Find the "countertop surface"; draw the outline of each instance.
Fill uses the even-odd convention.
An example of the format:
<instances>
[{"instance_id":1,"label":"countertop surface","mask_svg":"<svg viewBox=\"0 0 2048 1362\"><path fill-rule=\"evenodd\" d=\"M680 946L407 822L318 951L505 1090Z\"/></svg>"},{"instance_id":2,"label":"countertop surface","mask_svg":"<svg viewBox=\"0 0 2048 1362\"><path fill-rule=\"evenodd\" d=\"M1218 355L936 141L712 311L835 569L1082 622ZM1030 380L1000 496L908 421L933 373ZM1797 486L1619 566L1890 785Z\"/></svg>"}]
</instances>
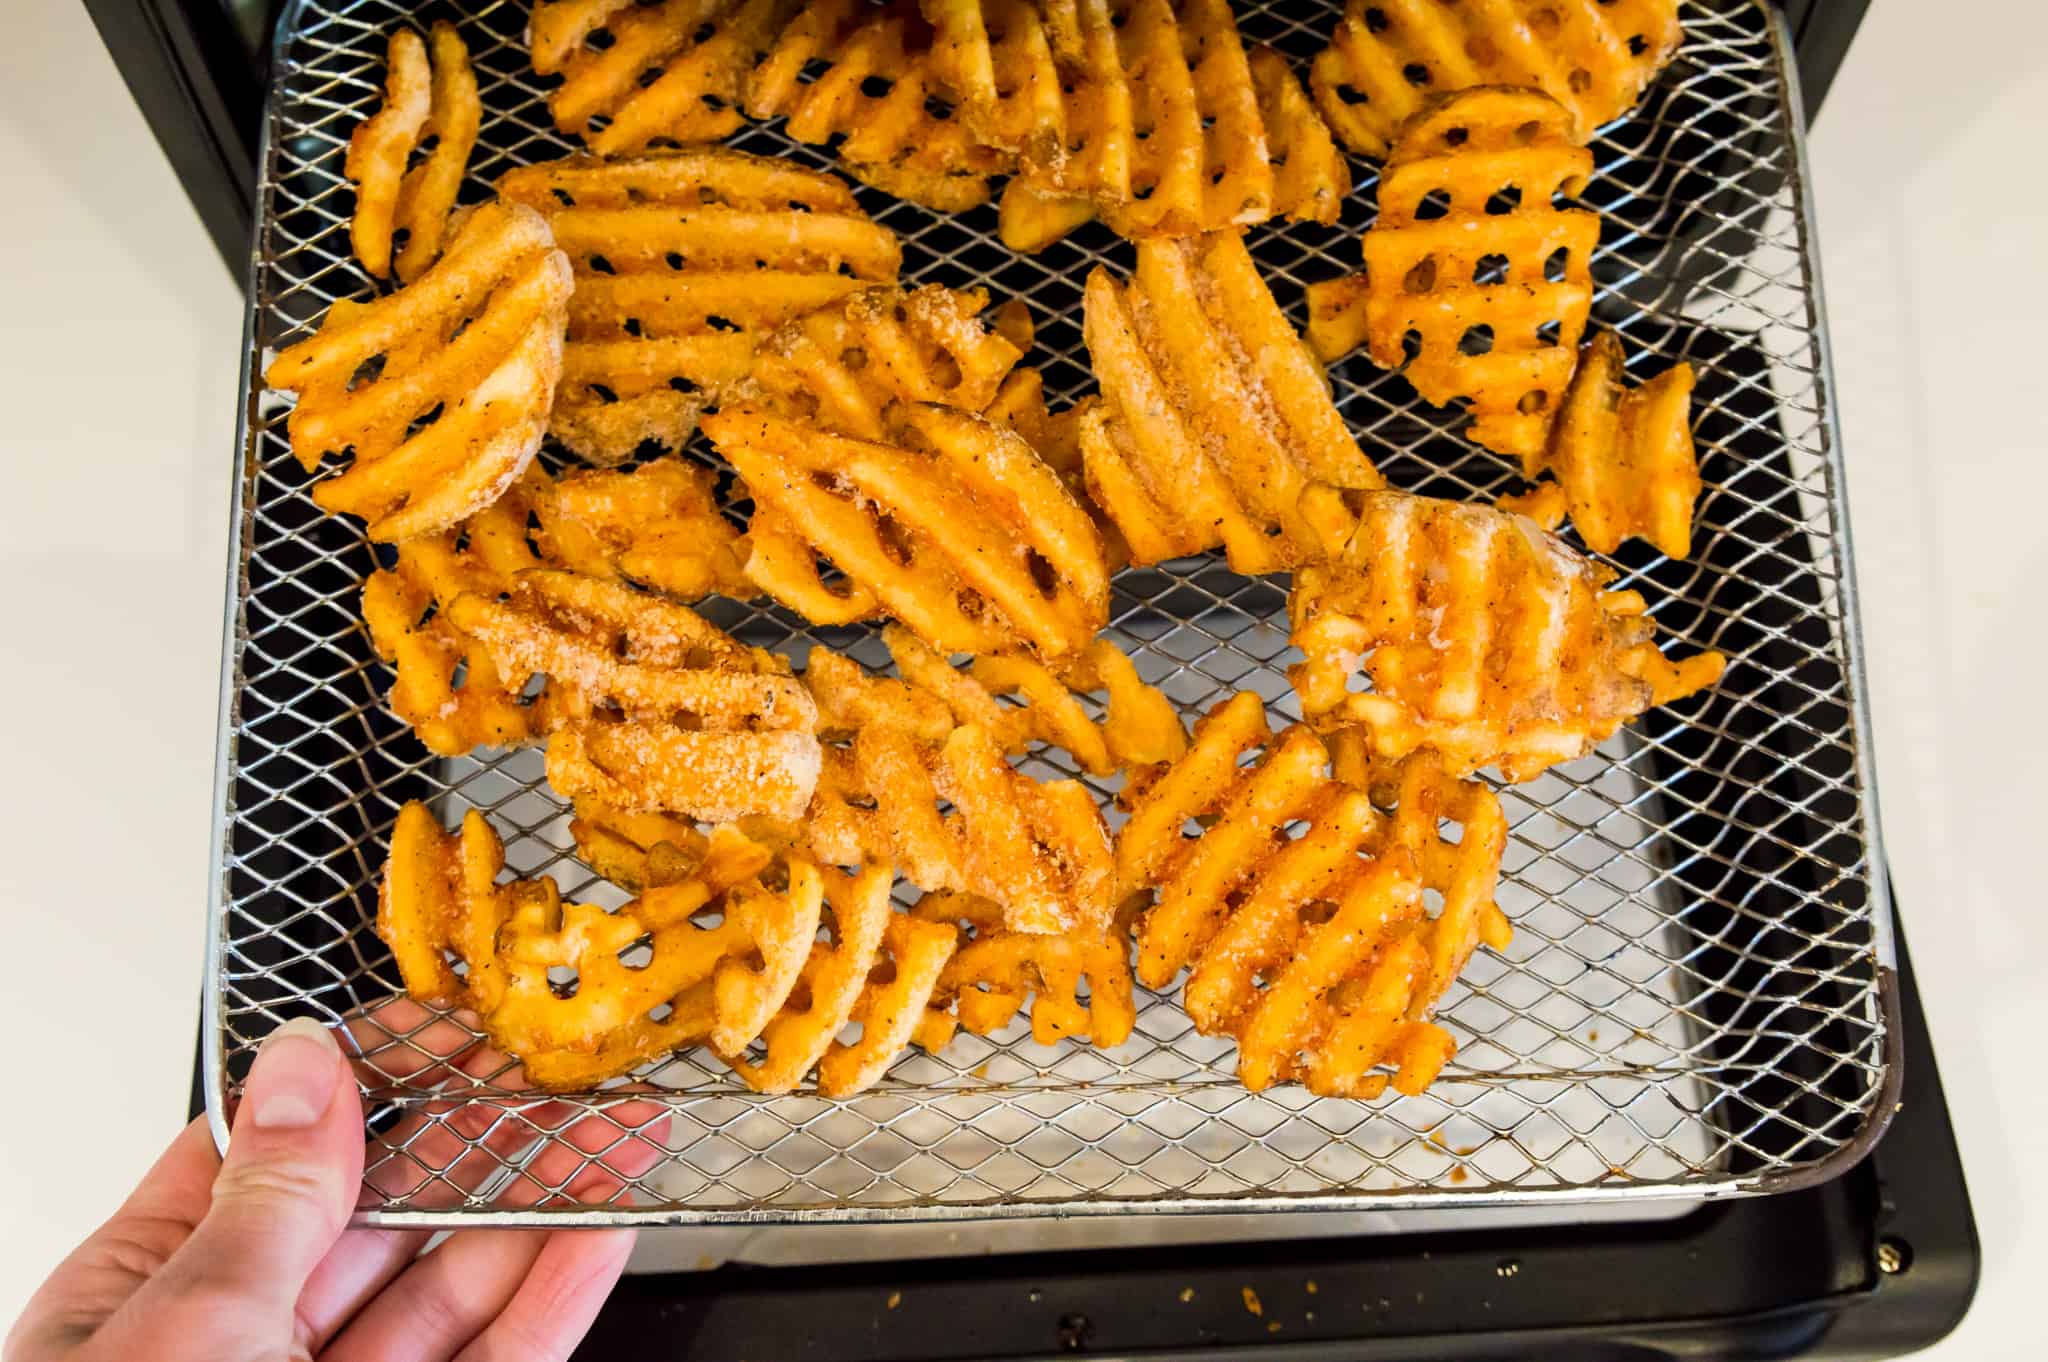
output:
<instances>
[{"instance_id":1,"label":"countertop surface","mask_svg":"<svg viewBox=\"0 0 2048 1362\"><path fill-rule=\"evenodd\" d=\"M0 910L19 949L0 999L0 1031L13 1041L0 1139L0 1321L9 1321L52 1264L117 1203L183 1120L195 1033L240 312L237 293L76 0L31 0L0 49L0 236L10 293L0 320L0 439L14 519L0 543L0 586L14 643L1 687L14 738L0 800ZM2038 712L2048 655L2039 588L2048 577L2048 401L2043 401L2040 326L2048 314L2048 180L2034 173L2048 129L2048 9L2025 0L1979 0L1967 25L1934 22L1928 6L1874 4L1814 133L1812 155L1876 721L1876 748L1889 857L1962 1147L1985 1254L1980 1296L1958 1333L1926 1357L1982 1360L2039 1356L2039 1283L2048 1277L2048 1100L2031 1071L2033 1021L2043 1020L2048 928L2028 850L2048 822L2048 736Z\"/></svg>"}]
</instances>

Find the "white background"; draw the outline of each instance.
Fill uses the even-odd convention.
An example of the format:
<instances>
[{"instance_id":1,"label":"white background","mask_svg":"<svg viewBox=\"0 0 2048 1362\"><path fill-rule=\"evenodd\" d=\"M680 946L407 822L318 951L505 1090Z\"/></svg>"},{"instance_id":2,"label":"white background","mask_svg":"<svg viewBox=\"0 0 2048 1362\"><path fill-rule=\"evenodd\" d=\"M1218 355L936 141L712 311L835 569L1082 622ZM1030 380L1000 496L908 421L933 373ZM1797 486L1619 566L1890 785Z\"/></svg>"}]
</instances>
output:
<instances>
[{"instance_id":1,"label":"white background","mask_svg":"<svg viewBox=\"0 0 2048 1362\"><path fill-rule=\"evenodd\" d=\"M0 1321L8 1321L51 1264L113 1204L183 1120L195 1032L240 300L76 0L29 0L0 45L0 258L7 286L0 318L0 612L10 643L0 694L8 735L0 774L0 916L9 953L0 1019L8 1055L0 1084ZM1890 0L1874 5L1813 137L1813 157L1877 722L1877 749L1890 858L1966 1160L1986 1263L1978 1302L1957 1336L1931 1354L1945 1360L2040 1356L2038 1299L2048 1276L2048 1117L2035 1034L2048 1019L2048 921L2032 856L2048 838L2043 711L2048 679L2048 395L2042 361L2048 312L2048 8L2026 0L1972 0L1967 25L1936 17L1955 10Z\"/></svg>"}]
</instances>

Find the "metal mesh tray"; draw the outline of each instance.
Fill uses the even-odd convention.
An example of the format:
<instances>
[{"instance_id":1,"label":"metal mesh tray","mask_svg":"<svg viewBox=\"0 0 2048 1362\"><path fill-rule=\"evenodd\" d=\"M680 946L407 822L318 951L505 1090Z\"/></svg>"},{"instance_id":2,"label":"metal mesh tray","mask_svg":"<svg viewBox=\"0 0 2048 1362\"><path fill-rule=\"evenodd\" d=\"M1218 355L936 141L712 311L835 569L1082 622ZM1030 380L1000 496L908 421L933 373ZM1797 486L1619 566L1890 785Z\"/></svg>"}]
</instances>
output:
<instances>
[{"instance_id":1,"label":"metal mesh tray","mask_svg":"<svg viewBox=\"0 0 2048 1362\"><path fill-rule=\"evenodd\" d=\"M1596 754L1503 793L1513 829L1498 900L1516 926L1509 949L1476 956L1438 1014L1461 1042L1456 1060L1427 1095L1362 1103L1239 1087L1228 1042L1196 1036L1172 998L1141 993L1136 1036L1114 1051L1035 1046L1024 1025L901 1059L881 1086L851 1101L752 1095L706 1056L684 1053L646 1075L669 1112L662 1161L602 1206L493 1204L512 1182L534 1195L566 1185L617 1133L561 1156L562 1103L508 1093L481 1075L459 1130L443 1093L373 1080L368 1221L387 1224L890 1220L1145 1211L1493 1204L1715 1195L1787 1188L1839 1172L1880 1133L1898 1077L1888 902L1881 874L1847 529L1790 45L1773 10L1742 0L1690 3L1685 46L1640 109L1599 136L1588 203L1605 214L1595 311L1643 371L1690 359L1703 478L1695 559L1676 563L1631 544L1611 559L1679 651L1718 646L1734 663L1713 694L1652 715ZM354 523L322 515L285 443L286 401L260 388L262 360L315 325L332 300L373 292L349 256L343 155L350 130L378 102L386 34L402 18L459 17L488 111L464 197L479 200L502 170L576 149L552 128L522 45L527 6L500 0L416 7L391 0L293 0L280 19L262 151L222 700L204 1074L216 1134L261 1036L291 1015L340 1021L397 994L399 978L371 926L389 829L407 798L487 811L518 874L553 873L571 895L616 903L578 861L534 751L433 759L383 707L390 674L368 647L356 596L377 559ZM1284 579L1246 579L1206 556L1118 574L1109 633L1191 716L1231 690L1253 689L1291 720ZM1035 258L999 246L992 207L946 218L862 188L862 203L905 240L904 279L988 287L1031 303L1049 392L1069 400L1091 386L1079 330L1080 285L1097 261L1127 271L1131 249L1093 225ZM1509 464L1455 436L1456 415L1424 405L1403 379L1356 358L1332 368L1339 405L1395 487L1485 499L1515 483ZM1361 161L1341 227L1266 225L1249 233L1253 254L1298 324L1302 283L1355 269L1374 201L1373 166ZM872 629L811 629L785 611L714 600L705 611L750 642L802 655L816 642L886 661ZM1336 3L1237 4L1243 34L1305 61L1334 25ZM788 141L774 123L745 128L731 144L821 167L829 155ZM375 1047L368 1067L395 1080L418 1033ZM619 1096L567 1098L602 1131Z\"/></svg>"}]
</instances>

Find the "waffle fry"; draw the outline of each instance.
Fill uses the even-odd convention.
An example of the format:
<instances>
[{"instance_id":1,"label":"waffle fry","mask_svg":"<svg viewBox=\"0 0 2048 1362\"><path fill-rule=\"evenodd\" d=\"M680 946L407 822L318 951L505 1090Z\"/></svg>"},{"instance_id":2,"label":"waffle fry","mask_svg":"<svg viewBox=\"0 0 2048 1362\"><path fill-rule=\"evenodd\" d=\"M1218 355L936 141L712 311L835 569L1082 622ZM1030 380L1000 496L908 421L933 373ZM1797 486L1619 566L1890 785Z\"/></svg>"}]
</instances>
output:
<instances>
[{"instance_id":1,"label":"waffle fry","mask_svg":"<svg viewBox=\"0 0 2048 1362\"><path fill-rule=\"evenodd\" d=\"M355 210L350 223L351 243L357 258L371 275L381 278L390 273L396 210L409 156L423 136L432 105L432 80L426 45L412 28L395 28L388 44L385 98L377 113L364 120L352 133L344 168L345 177L358 186Z\"/></svg>"},{"instance_id":2,"label":"waffle fry","mask_svg":"<svg viewBox=\"0 0 2048 1362\"><path fill-rule=\"evenodd\" d=\"M1087 283L1084 334L1104 400L1078 418L1088 489L1128 541L1132 560L1144 564L1223 545L1234 571L1269 572L1297 563L1312 542L1295 508L1301 489L1311 481L1371 489L1383 483L1333 407L1324 376L1277 307L1239 237L1219 234L1194 241L1147 241L1139 244L1136 279L1124 285L1099 268Z\"/></svg>"},{"instance_id":3,"label":"waffle fry","mask_svg":"<svg viewBox=\"0 0 2048 1362\"><path fill-rule=\"evenodd\" d=\"M741 396L779 415L811 423L823 430L875 442L902 435L912 403L937 403L977 413L994 401L1031 339L1031 321L1020 303L1007 305L992 318L983 318L989 300L985 289L957 290L929 284L909 291L886 288L865 289L789 323L763 343Z\"/></svg>"},{"instance_id":4,"label":"waffle fry","mask_svg":"<svg viewBox=\"0 0 2048 1362\"><path fill-rule=\"evenodd\" d=\"M747 406L727 406L703 421L711 442L745 480L755 500L746 572L760 589L819 624L844 623L887 612L937 648L982 653L1029 646L1050 657L1083 648L1107 619L1108 583L1100 536L1058 478L1014 432L961 411L931 404L907 408L908 434L920 448L845 438ZM824 556L846 576L839 589L826 585L817 565Z\"/></svg>"},{"instance_id":5,"label":"waffle fry","mask_svg":"<svg viewBox=\"0 0 2048 1362\"><path fill-rule=\"evenodd\" d=\"M940 212L964 212L989 200L988 175L1009 170L1011 158L981 143L945 100L947 91L938 76L931 29L909 3L874 9L861 0L813 0L802 15L786 29L753 75L746 106L757 119L786 115L785 131L795 140L816 144L838 143L838 155L850 174L877 188ZM826 61L827 69L808 85L798 77L812 61Z\"/></svg>"},{"instance_id":6,"label":"waffle fry","mask_svg":"<svg viewBox=\"0 0 2048 1362\"><path fill-rule=\"evenodd\" d=\"M392 272L393 246L402 238L396 261L396 277L409 284L438 258L479 128L481 108L466 49L453 25L437 21L430 30L431 51L410 28L394 30L389 46L386 104L353 133L343 174L360 188L350 231L355 253L368 272L381 279ZM418 164L408 169L408 161L415 151L425 152Z\"/></svg>"},{"instance_id":7,"label":"waffle fry","mask_svg":"<svg viewBox=\"0 0 2048 1362\"><path fill-rule=\"evenodd\" d=\"M518 574L505 601L469 594L449 606L451 622L487 650L501 677L545 676L553 723L547 756L548 779L559 793L633 811L666 811L722 823L753 815L796 818L809 800L819 772L815 706L799 682L778 672L781 660L736 643L687 608L599 579L543 568Z\"/></svg>"},{"instance_id":8,"label":"waffle fry","mask_svg":"<svg viewBox=\"0 0 2048 1362\"><path fill-rule=\"evenodd\" d=\"M1678 0L1560 0L1540 6L1460 4L1452 0L1352 0L1331 41L1312 63L1311 86L1324 117L1351 149L1375 158L1385 156L1402 123L1431 97L1479 85L1515 86L1544 91L1569 111L1573 141L1586 143L1596 128L1632 108L1678 48L1682 35L1677 16Z\"/></svg>"},{"instance_id":9,"label":"waffle fry","mask_svg":"<svg viewBox=\"0 0 2048 1362\"><path fill-rule=\"evenodd\" d=\"M764 1052L758 1064L735 1053L727 1058L735 1073L754 1091L773 1093L792 1092L820 1061L848 1021L874 969L891 912L890 894L893 872L887 865L868 868L857 877L823 871L826 898L831 908L832 943L812 942L783 1009L767 1021L759 1033Z\"/></svg>"},{"instance_id":10,"label":"waffle fry","mask_svg":"<svg viewBox=\"0 0 2048 1362\"><path fill-rule=\"evenodd\" d=\"M1276 214L1297 222L1336 223L1352 184L1349 168L1330 131L1283 56L1270 47L1259 46L1250 50L1249 65L1274 171L1273 203Z\"/></svg>"},{"instance_id":11,"label":"waffle fry","mask_svg":"<svg viewBox=\"0 0 2048 1362\"><path fill-rule=\"evenodd\" d=\"M738 1035L756 1014L750 997L734 996L747 1005L726 1011L727 973L754 975L746 959L759 953L773 970L794 956L798 968L817 924L816 904L806 904L798 887L779 897L761 889L754 877L769 865L769 855L729 829L714 833L695 875L647 893L618 912L562 901L552 879L495 882L504 865L503 845L480 814L470 810L458 836L444 832L425 805L411 802L400 811L381 892L377 929L391 949L408 993L431 1004L472 1008L494 1044L523 1059L528 1077L543 1088L586 1086L671 1050L720 1034ZM694 921L700 912L723 909L720 925L706 928ZM555 984L550 971L574 971L575 988ZM793 882L808 862L791 865Z\"/></svg>"},{"instance_id":12,"label":"waffle fry","mask_svg":"<svg viewBox=\"0 0 2048 1362\"><path fill-rule=\"evenodd\" d=\"M1084 927L1098 931L1109 920L1111 877L1108 835L1091 794L1076 781L1037 782L1010 767L996 738L974 724L952 729L941 742L923 740L913 728L869 720L848 747L826 746L816 793L800 831L813 853L834 864L857 865L893 860L907 880L927 890L966 890L998 902L1012 931L1062 932ZM941 801L954 805L942 814Z\"/></svg>"},{"instance_id":13,"label":"waffle fry","mask_svg":"<svg viewBox=\"0 0 2048 1362\"><path fill-rule=\"evenodd\" d=\"M1319 1095L1374 1096L1387 1084L1373 1069L1392 1065L1397 1090L1418 1093L1432 1081L1453 1049L1449 1035L1427 1018L1480 941L1505 946L1510 928L1491 901L1508 832L1498 800L1483 783L1452 780L1429 754L1361 771L1395 810L1383 814L1368 791L1331 779L1329 755L1313 733L1299 727L1271 734L1259 696L1244 692L1218 705L1199 725L1189 754L1139 794L1117 844L1120 889L1139 895L1138 978L1161 988L1190 966L1184 1003L1199 1032L1238 1037L1240 1078L1255 1090L1295 1077ZM1443 908L1431 919L1424 907L1423 890L1439 893ZM1459 824L1458 840L1445 839L1444 823ZM1198 820L1204 829L1192 839L1183 830Z\"/></svg>"},{"instance_id":14,"label":"waffle fry","mask_svg":"<svg viewBox=\"0 0 2048 1362\"><path fill-rule=\"evenodd\" d=\"M547 99L557 128L582 136L592 152L606 158L632 154L660 144L683 145L721 141L744 124L741 108L750 74L761 53L798 7L800 0L673 0L637 5L631 0L542 0L534 6L529 32L530 56L536 74L563 77Z\"/></svg>"},{"instance_id":15,"label":"waffle fry","mask_svg":"<svg viewBox=\"0 0 2048 1362\"><path fill-rule=\"evenodd\" d=\"M446 608L465 593L493 596L510 588L514 574L542 564L527 536L528 511L548 480L532 467L498 501L455 528L406 540L398 548L393 566L373 573L365 583L360 607L376 651L396 672L389 699L392 711L412 728L431 752L448 757L482 746L517 746L536 739L553 725L546 693L524 696L522 684L508 683L496 668L487 649L452 623Z\"/></svg>"},{"instance_id":16,"label":"waffle fry","mask_svg":"<svg viewBox=\"0 0 2048 1362\"><path fill-rule=\"evenodd\" d=\"M1001 909L988 899L966 894L941 892L925 895L912 911L918 920L966 926L973 935L954 952L929 1000L931 1010L922 1043L934 1051L949 1042L955 1027L983 1036L1002 1028L1029 1003L1033 1040L1049 1046L1071 1037L1101 1048L1113 1048L1130 1038L1136 1018L1127 944L1120 938L1090 929L1061 934L1032 934L1006 930ZM1089 990L1086 1003L1078 996L1084 979Z\"/></svg>"},{"instance_id":17,"label":"waffle fry","mask_svg":"<svg viewBox=\"0 0 2048 1362\"><path fill-rule=\"evenodd\" d=\"M862 1025L861 1037L850 1045L835 1041L818 1061L818 1085L821 1096L837 1098L863 1091L879 1080L892 1060L908 1046L928 1014L928 1003L955 948L958 933L954 927L891 914L883 932L884 959L860 993L849 1019Z\"/></svg>"},{"instance_id":18,"label":"waffle fry","mask_svg":"<svg viewBox=\"0 0 2048 1362\"><path fill-rule=\"evenodd\" d=\"M660 458L627 472L585 469L546 484L536 500L540 547L550 563L593 576L613 577L689 601L715 592L739 597L752 594L740 567L739 534L719 513L713 476L707 470L677 458Z\"/></svg>"},{"instance_id":19,"label":"waffle fry","mask_svg":"<svg viewBox=\"0 0 2048 1362\"><path fill-rule=\"evenodd\" d=\"M1545 450L1523 462L1524 476L1532 480L1547 470L1555 479L1519 496L1501 498L1501 508L1529 515L1549 530L1557 530L1567 510L1582 541L1595 552L1610 553L1628 536L1642 536L1670 558L1689 557L1693 510L1701 485L1688 418L1694 376L1690 365L1680 362L1636 389L1624 387L1621 343L1610 333L1602 331L1587 343Z\"/></svg>"},{"instance_id":20,"label":"waffle fry","mask_svg":"<svg viewBox=\"0 0 2048 1362\"><path fill-rule=\"evenodd\" d=\"M314 485L313 497L324 509L361 516L375 539L393 541L446 529L488 505L520 476L541 444L560 372L571 281L569 265L540 216L519 207L491 203L475 210L458 229L443 260L407 288L366 305L342 299L331 307L317 334L279 353L265 372L267 385L300 398L288 421L293 453L310 473L328 452L353 451L349 468Z\"/></svg>"},{"instance_id":21,"label":"waffle fry","mask_svg":"<svg viewBox=\"0 0 2048 1362\"><path fill-rule=\"evenodd\" d=\"M1007 756L1026 752L1035 741L1066 750L1083 770L1095 775L1171 762L1186 748L1186 733L1170 700L1140 679L1129 659L1106 640L1096 640L1059 674L1035 660L1014 655L984 658L962 671L899 625L889 624L882 632L903 680L873 676L847 658L821 650L814 650L804 678L818 706L820 734L850 739L872 724L899 728L925 743L942 744L955 728L973 723L991 735ZM1090 718L1076 692L1106 690L1108 711L1100 724ZM1025 703L1006 706L999 696L1021 696Z\"/></svg>"},{"instance_id":22,"label":"waffle fry","mask_svg":"<svg viewBox=\"0 0 2048 1362\"><path fill-rule=\"evenodd\" d=\"M1591 257L1599 232L1598 216L1583 209L1553 207L1555 195L1578 192L1592 170L1591 153L1570 143L1569 115L1556 102L1535 91L1479 88L1447 98L1405 125L1380 179L1378 220L1361 240L1365 274L1309 285L1309 342L1317 354L1331 361L1364 342L1375 364L1403 371L1423 399L1442 406L1459 397L1470 399L1470 438L1491 450L1528 459L1540 453L1574 366L1592 300ZM1423 206L1443 194L1450 200L1439 217L1423 218Z\"/></svg>"},{"instance_id":23,"label":"waffle fry","mask_svg":"<svg viewBox=\"0 0 2048 1362\"><path fill-rule=\"evenodd\" d=\"M1283 57L1263 45L1250 50L1247 59L1273 179L1269 216L1334 225L1352 184L1348 168L1329 131ZM1024 174L1009 180L999 203L999 234L1005 245L1024 254L1036 253L1099 215L1097 199L1086 192L1062 192ZM1147 230L1126 212L1111 210L1106 218L1114 229L1135 236L1166 234ZM1054 120L1050 127L1064 126L1063 121Z\"/></svg>"},{"instance_id":24,"label":"waffle fry","mask_svg":"<svg viewBox=\"0 0 2048 1362\"><path fill-rule=\"evenodd\" d=\"M1673 664L1659 653L1640 593L1605 590L1612 573L1516 516L1489 508L1388 492L1347 494L1317 487L1304 496L1303 511L1317 523L1330 561L1301 570L1290 598L1294 642L1307 656L1289 672L1306 718L1322 730L1362 725L1376 754L1391 761L1425 746L1438 752L1453 776L1495 765L1509 782L1531 779L1554 763L1583 756L1634 716L1713 684L1726 666L1721 654L1709 651ZM1373 682L1370 693L1348 689L1358 672Z\"/></svg>"},{"instance_id":25,"label":"waffle fry","mask_svg":"<svg viewBox=\"0 0 2048 1362\"><path fill-rule=\"evenodd\" d=\"M619 463L648 441L674 448L690 435L705 404L748 374L757 344L786 322L868 284L893 282L901 254L894 234L867 219L839 180L777 161L717 149L606 164L578 159L513 169L498 182L501 195L546 214L576 270L562 383L550 429L570 449L594 463Z\"/></svg>"}]
</instances>

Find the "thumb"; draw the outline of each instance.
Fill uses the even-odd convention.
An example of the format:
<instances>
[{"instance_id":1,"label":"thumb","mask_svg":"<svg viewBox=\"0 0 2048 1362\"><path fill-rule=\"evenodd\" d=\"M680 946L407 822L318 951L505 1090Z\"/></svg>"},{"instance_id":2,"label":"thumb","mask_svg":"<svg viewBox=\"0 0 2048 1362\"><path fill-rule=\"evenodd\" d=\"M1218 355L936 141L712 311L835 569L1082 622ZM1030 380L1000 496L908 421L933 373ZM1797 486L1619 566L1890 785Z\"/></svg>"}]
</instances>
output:
<instances>
[{"instance_id":1,"label":"thumb","mask_svg":"<svg viewBox=\"0 0 2048 1362\"><path fill-rule=\"evenodd\" d=\"M192 1310L195 1332L212 1340L197 1356L282 1355L292 1342L296 1303L305 1282L341 1234L358 1195L363 1163L363 1115L353 1076L332 1033L309 1018L287 1022L264 1041L251 1068L207 1212L190 1237L121 1313L160 1336L166 1319L181 1319Z\"/></svg>"}]
</instances>

